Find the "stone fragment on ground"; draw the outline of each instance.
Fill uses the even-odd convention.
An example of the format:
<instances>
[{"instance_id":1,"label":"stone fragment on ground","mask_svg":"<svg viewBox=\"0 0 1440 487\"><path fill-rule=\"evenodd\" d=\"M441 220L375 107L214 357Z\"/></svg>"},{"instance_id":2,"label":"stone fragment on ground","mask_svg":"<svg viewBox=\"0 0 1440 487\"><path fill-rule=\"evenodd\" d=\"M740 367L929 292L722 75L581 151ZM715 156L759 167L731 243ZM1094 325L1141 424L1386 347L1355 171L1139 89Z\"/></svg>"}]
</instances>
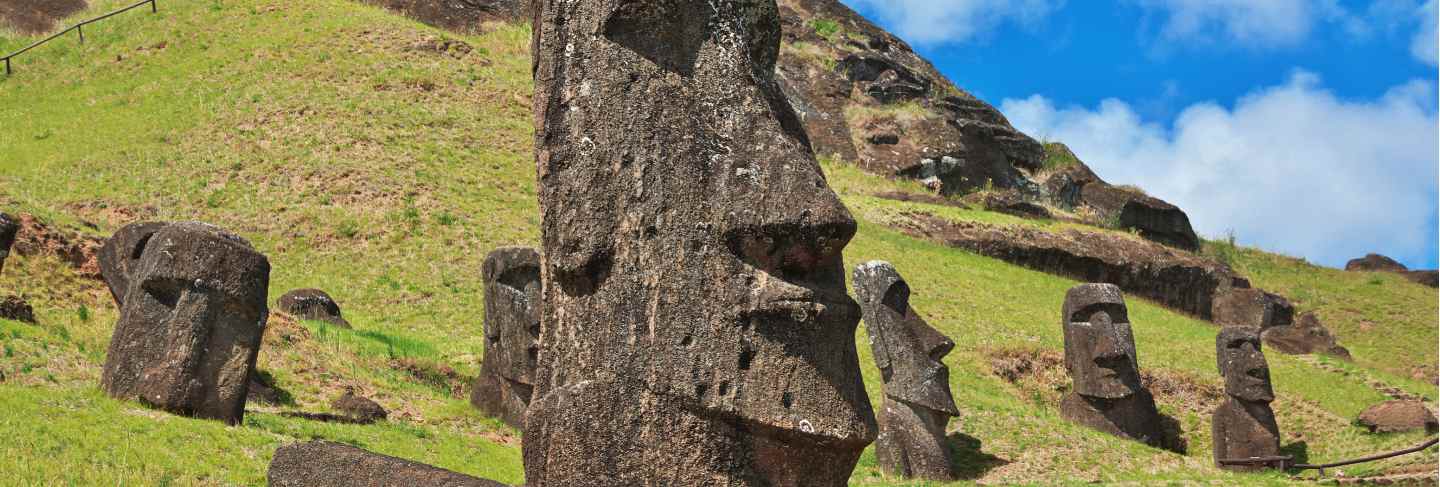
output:
<instances>
[{"instance_id":1,"label":"stone fragment on ground","mask_svg":"<svg viewBox=\"0 0 1440 487\"><path fill-rule=\"evenodd\" d=\"M138 260L118 282L128 283L121 299L120 315L107 352L101 380L102 389L113 397L132 400L178 414L239 424L243 417L249 381L256 361L268 312L266 302L270 268L269 261L245 240L212 225L195 222L169 223L149 237Z\"/></svg>"},{"instance_id":2,"label":"stone fragment on ground","mask_svg":"<svg viewBox=\"0 0 1440 487\"><path fill-rule=\"evenodd\" d=\"M8 295L0 298L0 318L30 323L36 323L32 306L22 296Z\"/></svg>"},{"instance_id":3,"label":"stone fragment on ground","mask_svg":"<svg viewBox=\"0 0 1440 487\"><path fill-rule=\"evenodd\" d=\"M1360 413L1356 422L1373 433L1385 433L1423 430L1429 433L1435 433L1437 429L1437 418L1433 411L1423 402L1416 400L1390 400L1370 407Z\"/></svg>"},{"instance_id":4,"label":"stone fragment on ground","mask_svg":"<svg viewBox=\"0 0 1440 487\"><path fill-rule=\"evenodd\" d=\"M1292 355L1315 354L1324 354L1347 360L1352 358L1348 349L1338 344L1333 334L1321 324L1318 317L1312 312L1306 312L1292 325L1267 328L1261 333L1264 344L1273 350Z\"/></svg>"},{"instance_id":5,"label":"stone fragment on ground","mask_svg":"<svg viewBox=\"0 0 1440 487\"><path fill-rule=\"evenodd\" d=\"M505 487L505 484L466 475L425 464L372 452L351 446L324 441L312 441L281 446L275 453L267 471L268 487L395 487L406 486L461 487Z\"/></svg>"},{"instance_id":6,"label":"stone fragment on ground","mask_svg":"<svg viewBox=\"0 0 1440 487\"><path fill-rule=\"evenodd\" d=\"M352 387L347 387L345 393L332 402L331 408L365 423L371 423L387 419L389 413L384 407L369 398L356 394Z\"/></svg>"},{"instance_id":7,"label":"stone fragment on ground","mask_svg":"<svg viewBox=\"0 0 1440 487\"><path fill-rule=\"evenodd\" d=\"M298 318L322 321L344 328L351 328L350 323L342 317L341 309L332 297L322 290L306 288L293 290L286 293L277 300L277 309Z\"/></svg>"},{"instance_id":8,"label":"stone fragment on ground","mask_svg":"<svg viewBox=\"0 0 1440 487\"><path fill-rule=\"evenodd\" d=\"M471 403L481 411L517 428L522 428L534 384L533 376L539 351L540 315L540 255L535 249L527 247L502 247L488 254L482 266L485 298L483 332L485 339L485 351L480 372L472 388Z\"/></svg>"}]
</instances>

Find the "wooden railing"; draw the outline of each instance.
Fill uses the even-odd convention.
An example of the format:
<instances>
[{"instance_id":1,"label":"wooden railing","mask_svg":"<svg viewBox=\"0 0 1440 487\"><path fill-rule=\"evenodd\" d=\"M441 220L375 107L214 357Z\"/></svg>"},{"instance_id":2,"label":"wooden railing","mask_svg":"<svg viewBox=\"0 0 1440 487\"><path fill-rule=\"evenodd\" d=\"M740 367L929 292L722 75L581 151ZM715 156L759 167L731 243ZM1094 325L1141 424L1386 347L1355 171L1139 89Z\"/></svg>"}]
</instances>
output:
<instances>
[{"instance_id":1,"label":"wooden railing","mask_svg":"<svg viewBox=\"0 0 1440 487\"><path fill-rule=\"evenodd\" d=\"M5 68L5 73L8 77L12 72L11 60L21 54L61 36L73 30L78 33L80 42L84 42L83 26L96 22L142 6L147 4L151 5L152 13L158 12L156 0L144 0L134 4L100 16L87 20L81 22L51 35L15 52L3 57Z\"/></svg>"}]
</instances>

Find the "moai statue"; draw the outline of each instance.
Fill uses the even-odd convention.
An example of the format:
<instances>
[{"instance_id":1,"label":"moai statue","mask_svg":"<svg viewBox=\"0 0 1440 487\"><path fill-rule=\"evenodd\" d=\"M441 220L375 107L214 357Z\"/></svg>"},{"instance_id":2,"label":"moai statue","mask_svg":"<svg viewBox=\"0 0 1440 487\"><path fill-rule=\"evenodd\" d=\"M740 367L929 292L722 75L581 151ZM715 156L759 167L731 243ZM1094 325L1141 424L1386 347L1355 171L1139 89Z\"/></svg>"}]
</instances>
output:
<instances>
[{"instance_id":1,"label":"moai statue","mask_svg":"<svg viewBox=\"0 0 1440 487\"><path fill-rule=\"evenodd\" d=\"M5 213L0 213L0 271L3 271L4 263L11 249L19 229L19 223Z\"/></svg>"},{"instance_id":2,"label":"moai statue","mask_svg":"<svg viewBox=\"0 0 1440 487\"><path fill-rule=\"evenodd\" d=\"M781 30L775 0L539 0L534 21L536 144L542 226L542 337L534 393L526 419L524 450L527 483L533 487L638 485L701 486L844 486L863 449L876 437L876 422L863 386L854 340L861 309L846 293L842 251L857 230L855 221L827 184L796 114L773 78Z\"/></svg>"},{"instance_id":3,"label":"moai statue","mask_svg":"<svg viewBox=\"0 0 1440 487\"><path fill-rule=\"evenodd\" d=\"M854 288L860 304L875 361L883 376L885 400L879 418L879 433L876 445L877 460L883 470L906 477L936 480L953 480L955 476L950 460L946 434L947 421L959 414L950 390L947 368L940 359L954 348L955 343L927 324L909 304L910 288L891 264L881 261L872 261L856 267L853 274Z\"/></svg>"},{"instance_id":4,"label":"moai statue","mask_svg":"<svg viewBox=\"0 0 1440 487\"><path fill-rule=\"evenodd\" d=\"M165 222L142 222L126 225L105 241L97 255L97 259L101 274L118 308L123 307L124 295L129 289L130 279L138 264L146 245L155 232L170 224Z\"/></svg>"},{"instance_id":5,"label":"moai statue","mask_svg":"<svg viewBox=\"0 0 1440 487\"><path fill-rule=\"evenodd\" d=\"M1094 429L1159 447L1165 444L1160 416L1150 393L1141 384L1135 344L1126 306L1119 288L1113 284L1092 283L1075 286L1068 291L1063 307L1064 348L1066 368L1073 380L1073 389L1061 402L1062 417Z\"/></svg>"},{"instance_id":6,"label":"moai statue","mask_svg":"<svg viewBox=\"0 0 1440 487\"><path fill-rule=\"evenodd\" d=\"M240 424L243 416L249 378L257 357L267 316L266 299L270 266L267 259L241 238L209 224L190 222L166 224L131 249L137 257L121 279L106 281L126 283L126 291L120 295L120 317L110 343L102 375L102 389L115 398L138 400L148 405L179 414ZM129 235L123 228L116 237Z\"/></svg>"},{"instance_id":7,"label":"moai statue","mask_svg":"<svg viewBox=\"0 0 1440 487\"><path fill-rule=\"evenodd\" d=\"M1217 466L1233 470L1250 471L1267 468L1267 463L1259 462L1251 464L1223 465L1218 462L1223 459L1247 459L1261 457L1278 457L1280 448L1278 427L1270 404L1274 399L1267 362L1261 349L1260 329L1227 326L1219 332L1216 341L1217 368L1225 380L1226 401L1217 408L1212 418L1212 432L1214 457Z\"/></svg>"},{"instance_id":8,"label":"moai statue","mask_svg":"<svg viewBox=\"0 0 1440 487\"><path fill-rule=\"evenodd\" d=\"M522 428L533 388L540 329L540 257L536 249L525 247L502 247L491 252L484 261L482 273L485 284L485 314L483 327L485 351L480 373L472 389L471 402L476 408L517 428Z\"/></svg>"}]
</instances>

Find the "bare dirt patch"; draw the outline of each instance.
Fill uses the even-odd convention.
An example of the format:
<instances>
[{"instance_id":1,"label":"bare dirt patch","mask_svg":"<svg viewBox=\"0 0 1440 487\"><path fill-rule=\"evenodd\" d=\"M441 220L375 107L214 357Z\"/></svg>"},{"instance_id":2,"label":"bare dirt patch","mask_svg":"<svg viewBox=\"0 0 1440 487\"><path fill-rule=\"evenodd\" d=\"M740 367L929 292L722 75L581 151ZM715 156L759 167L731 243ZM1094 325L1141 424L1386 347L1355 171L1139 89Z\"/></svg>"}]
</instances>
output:
<instances>
[{"instance_id":1,"label":"bare dirt patch","mask_svg":"<svg viewBox=\"0 0 1440 487\"><path fill-rule=\"evenodd\" d=\"M33 35L45 33L53 29L58 21L85 9L87 5L84 0L6 0L0 3L0 26L7 27L26 35Z\"/></svg>"},{"instance_id":2,"label":"bare dirt patch","mask_svg":"<svg viewBox=\"0 0 1440 487\"><path fill-rule=\"evenodd\" d=\"M520 19L525 15L527 1L522 0L367 0L371 3L383 7L432 26L453 31L466 32L479 32L484 30L485 23Z\"/></svg>"}]
</instances>

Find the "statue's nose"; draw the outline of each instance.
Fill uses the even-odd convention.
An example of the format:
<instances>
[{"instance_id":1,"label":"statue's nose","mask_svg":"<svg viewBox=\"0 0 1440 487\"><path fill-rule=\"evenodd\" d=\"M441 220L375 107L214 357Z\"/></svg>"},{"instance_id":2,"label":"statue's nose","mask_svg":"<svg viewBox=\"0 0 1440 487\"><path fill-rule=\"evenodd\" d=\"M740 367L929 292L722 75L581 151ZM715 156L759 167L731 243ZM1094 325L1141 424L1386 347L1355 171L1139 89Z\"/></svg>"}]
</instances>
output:
<instances>
[{"instance_id":1,"label":"statue's nose","mask_svg":"<svg viewBox=\"0 0 1440 487\"><path fill-rule=\"evenodd\" d=\"M749 221L736 222L725 233L726 243L732 252L747 263L773 274L792 276L808 275L840 258L842 250L856 233L857 225L843 205L827 189L819 188L827 195L828 201L789 201L765 215L756 215Z\"/></svg>"}]
</instances>

